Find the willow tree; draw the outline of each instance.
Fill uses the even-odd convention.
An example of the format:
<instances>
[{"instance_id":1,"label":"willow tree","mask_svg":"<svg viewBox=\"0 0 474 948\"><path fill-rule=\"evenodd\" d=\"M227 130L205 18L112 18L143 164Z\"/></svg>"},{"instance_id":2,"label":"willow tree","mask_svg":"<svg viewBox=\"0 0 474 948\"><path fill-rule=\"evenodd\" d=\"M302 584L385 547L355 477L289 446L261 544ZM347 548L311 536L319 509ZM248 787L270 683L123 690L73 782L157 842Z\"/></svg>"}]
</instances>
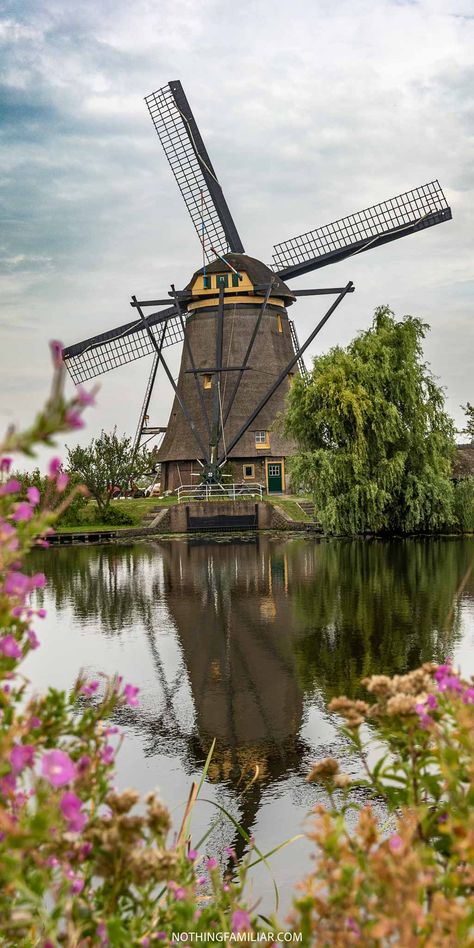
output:
<instances>
[{"instance_id":1,"label":"willow tree","mask_svg":"<svg viewBox=\"0 0 474 948\"><path fill-rule=\"evenodd\" d=\"M451 469L454 450L454 426L445 411L443 393L423 359L422 341L429 327L418 319L408 316L397 322L389 307L376 308L372 327L355 338L347 348L336 347L315 359L311 379L296 378L289 394L286 430L296 440L299 452L290 465L295 488L308 490L314 497L318 515L326 531L347 534L385 531L403 533L438 530L451 521L453 500Z\"/></svg>"}]
</instances>

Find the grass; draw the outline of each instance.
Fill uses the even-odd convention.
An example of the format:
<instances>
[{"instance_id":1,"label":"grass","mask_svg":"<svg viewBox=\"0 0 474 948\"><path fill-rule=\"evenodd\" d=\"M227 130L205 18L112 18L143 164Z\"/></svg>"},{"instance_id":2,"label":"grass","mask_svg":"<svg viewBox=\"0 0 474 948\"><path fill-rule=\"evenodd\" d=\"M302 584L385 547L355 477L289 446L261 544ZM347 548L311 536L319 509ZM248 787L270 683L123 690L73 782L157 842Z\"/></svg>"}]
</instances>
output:
<instances>
[{"instance_id":1,"label":"grass","mask_svg":"<svg viewBox=\"0 0 474 948\"><path fill-rule=\"evenodd\" d=\"M144 519L147 514L161 507L165 508L177 504L177 497L170 496L161 498L134 498L112 501L113 508L122 511L134 519L132 524L124 524L102 523L98 521L98 510L95 501L89 501L83 510L80 524L60 526L57 532L64 533L73 533L107 531L117 531L143 526ZM273 503L282 508L293 519L297 521L309 521L309 517L299 507L297 501L310 498L289 498L272 495L263 495L263 502ZM213 502L220 503L230 498L212 498ZM235 500L243 502L250 498L240 497Z\"/></svg>"}]
</instances>

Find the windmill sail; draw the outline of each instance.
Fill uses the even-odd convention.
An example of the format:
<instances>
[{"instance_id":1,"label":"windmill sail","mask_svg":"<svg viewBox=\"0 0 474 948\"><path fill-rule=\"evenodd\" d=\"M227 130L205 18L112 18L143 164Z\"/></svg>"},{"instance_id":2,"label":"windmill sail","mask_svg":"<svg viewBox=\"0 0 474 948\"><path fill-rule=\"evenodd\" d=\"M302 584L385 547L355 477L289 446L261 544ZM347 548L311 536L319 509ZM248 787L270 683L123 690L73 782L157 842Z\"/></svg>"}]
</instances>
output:
<instances>
[{"instance_id":1,"label":"windmill sail","mask_svg":"<svg viewBox=\"0 0 474 948\"><path fill-rule=\"evenodd\" d=\"M361 252L451 219L452 213L438 181L436 180L391 199L274 246L273 260L275 269L283 280L320 268Z\"/></svg>"},{"instance_id":2,"label":"windmill sail","mask_svg":"<svg viewBox=\"0 0 474 948\"><path fill-rule=\"evenodd\" d=\"M63 350L63 359L73 381L77 384L96 377L122 365L155 353L155 349L143 321L139 319L70 346ZM164 332L163 348L182 341L183 337L182 325L174 307L170 307L147 317L147 323L159 346Z\"/></svg>"},{"instance_id":3,"label":"windmill sail","mask_svg":"<svg viewBox=\"0 0 474 948\"><path fill-rule=\"evenodd\" d=\"M216 252L222 255L229 251L243 253L244 249L208 154L183 89L180 81L173 81L145 98L154 126L164 150L208 260L215 258Z\"/></svg>"}]
</instances>

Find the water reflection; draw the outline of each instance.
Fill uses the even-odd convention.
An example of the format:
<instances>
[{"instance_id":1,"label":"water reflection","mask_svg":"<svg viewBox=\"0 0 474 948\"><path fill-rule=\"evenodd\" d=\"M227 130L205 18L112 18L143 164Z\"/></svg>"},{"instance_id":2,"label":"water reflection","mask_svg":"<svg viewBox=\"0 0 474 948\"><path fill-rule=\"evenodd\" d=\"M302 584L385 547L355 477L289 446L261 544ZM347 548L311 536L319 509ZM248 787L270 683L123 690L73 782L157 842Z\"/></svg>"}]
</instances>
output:
<instances>
[{"instance_id":1,"label":"water reflection","mask_svg":"<svg viewBox=\"0 0 474 948\"><path fill-rule=\"evenodd\" d=\"M268 535L214 540L166 540L120 547L70 548L32 554L31 568L47 572L46 606L60 616L68 614L93 637L119 638L125 648L131 678L138 641L145 645L152 674L142 710L124 712L122 723L143 735L147 757L159 754L180 759L180 766L189 774L201 768L213 737L218 741L209 773L210 780L239 798L239 819L249 832L254 827L265 790L287 780L299 788L302 808L308 804L302 788L304 772L319 740L305 725L310 714L336 693L357 694L361 675L403 672L430 658L445 658L464 634L461 604L474 597L474 580L468 569L474 557L473 539L318 542L308 538L286 540ZM74 657L78 668L83 664L83 654Z\"/></svg>"}]
</instances>

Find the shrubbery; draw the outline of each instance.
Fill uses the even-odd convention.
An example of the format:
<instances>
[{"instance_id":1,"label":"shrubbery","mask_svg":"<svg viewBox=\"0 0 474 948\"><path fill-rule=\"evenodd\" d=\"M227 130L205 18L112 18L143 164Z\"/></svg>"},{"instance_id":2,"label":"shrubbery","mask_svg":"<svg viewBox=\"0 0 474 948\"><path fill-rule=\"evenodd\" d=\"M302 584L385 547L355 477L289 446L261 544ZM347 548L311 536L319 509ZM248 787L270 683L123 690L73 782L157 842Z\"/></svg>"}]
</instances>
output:
<instances>
[{"instance_id":1,"label":"shrubbery","mask_svg":"<svg viewBox=\"0 0 474 948\"><path fill-rule=\"evenodd\" d=\"M474 476L469 476L461 479L456 482L454 492L454 508L455 526L463 532L474 532Z\"/></svg>"}]
</instances>

